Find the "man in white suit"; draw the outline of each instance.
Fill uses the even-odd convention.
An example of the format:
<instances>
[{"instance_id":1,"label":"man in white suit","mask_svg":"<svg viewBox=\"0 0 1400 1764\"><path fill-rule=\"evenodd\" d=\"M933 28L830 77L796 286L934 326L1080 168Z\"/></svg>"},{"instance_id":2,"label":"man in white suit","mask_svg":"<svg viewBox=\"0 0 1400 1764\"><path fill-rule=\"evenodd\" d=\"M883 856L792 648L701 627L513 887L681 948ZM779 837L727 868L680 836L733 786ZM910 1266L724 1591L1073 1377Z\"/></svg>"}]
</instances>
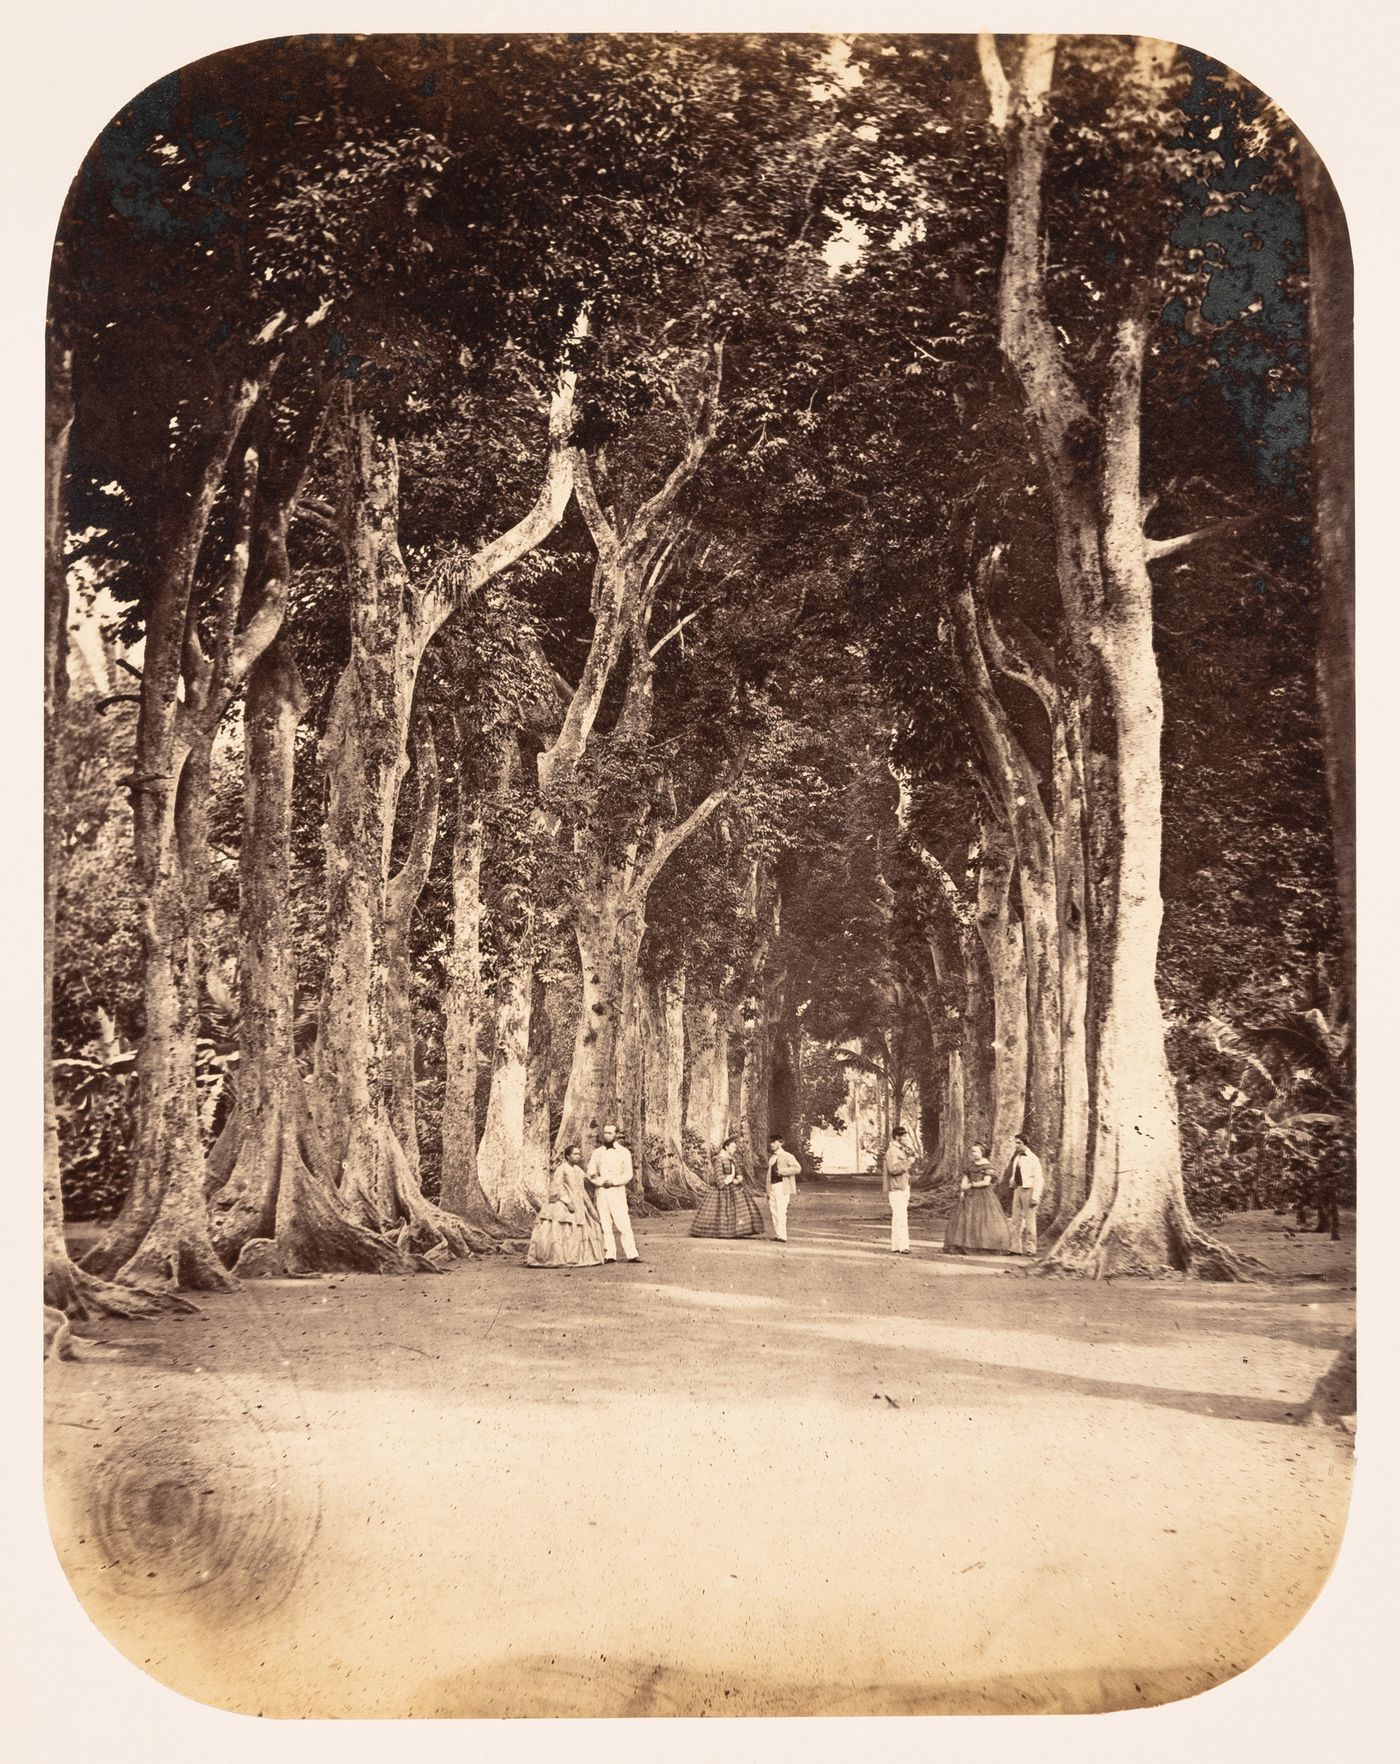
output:
<instances>
[{"instance_id":1,"label":"man in white suit","mask_svg":"<svg viewBox=\"0 0 1400 1764\"><path fill-rule=\"evenodd\" d=\"M627 1187L633 1177L633 1165L630 1150L617 1142L618 1129L615 1123L604 1123L602 1142L593 1151L585 1176L593 1187L604 1240L604 1263L615 1263L617 1259L614 1231L628 1263L639 1263L641 1259L636 1248L627 1203Z\"/></svg>"},{"instance_id":2,"label":"man in white suit","mask_svg":"<svg viewBox=\"0 0 1400 1764\"><path fill-rule=\"evenodd\" d=\"M770 1154L766 1170L766 1196L769 1202L775 1238L779 1241L787 1242L787 1217L789 1201L796 1192L796 1180L801 1171L801 1164L785 1147L781 1136L774 1135L770 1140Z\"/></svg>"},{"instance_id":3,"label":"man in white suit","mask_svg":"<svg viewBox=\"0 0 1400 1764\"><path fill-rule=\"evenodd\" d=\"M1007 1168L1006 1179L1012 1195L1011 1232L1011 1254L1034 1256L1037 1251L1037 1209L1043 1194L1045 1177L1041 1161L1032 1149L1025 1134L1020 1132L1015 1138L1013 1155Z\"/></svg>"},{"instance_id":4,"label":"man in white suit","mask_svg":"<svg viewBox=\"0 0 1400 1764\"><path fill-rule=\"evenodd\" d=\"M891 1251L897 1254L911 1254L908 1224L910 1197L910 1174L913 1160L909 1149L907 1128L900 1124L895 1129L882 1159L882 1187L888 1198L891 1212Z\"/></svg>"}]
</instances>

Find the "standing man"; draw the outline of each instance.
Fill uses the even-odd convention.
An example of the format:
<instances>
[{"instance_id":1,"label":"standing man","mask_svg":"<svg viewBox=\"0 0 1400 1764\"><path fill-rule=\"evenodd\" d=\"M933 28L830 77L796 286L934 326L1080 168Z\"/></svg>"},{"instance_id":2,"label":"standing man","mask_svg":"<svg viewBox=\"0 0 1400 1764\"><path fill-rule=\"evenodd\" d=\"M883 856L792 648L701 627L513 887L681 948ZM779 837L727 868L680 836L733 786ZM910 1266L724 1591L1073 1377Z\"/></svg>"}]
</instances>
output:
<instances>
[{"instance_id":1,"label":"standing man","mask_svg":"<svg viewBox=\"0 0 1400 1764\"><path fill-rule=\"evenodd\" d=\"M775 1238L779 1241L787 1242L787 1214L789 1202L796 1191L796 1179L802 1170L797 1159L785 1148L782 1136L774 1135L770 1140L770 1156L767 1164L765 1187L772 1217Z\"/></svg>"},{"instance_id":2,"label":"standing man","mask_svg":"<svg viewBox=\"0 0 1400 1764\"><path fill-rule=\"evenodd\" d=\"M1012 1193L1011 1254L1034 1256L1037 1251L1037 1209L1044 1191L1044 1173L1041 1161L1031 1148L1024 1132L1015 1135L1014 1150L1005 1176Z\"/></svg>"},{"instance_id":3,"label":"standing man","mask_svg":"<svg viewBox=\"0 0 1400 1764\"><path fill-rule=\"evenodd\" d=\"M908 1145L908 1129L901 1125L895 1127L890 1141L884 1152L882 1167L882 1187L888 1198L891 1212L891 1252L897 1254L911 1254L908 1226L911 1182L910 1175L913 1160Z\"/></svg>"},{"instance_id":4,"label":"standing man","mask_svg":"<svg viewBox=\"0 0 1400 1764\"><path fill-rule=\"evenodd\" d=\"M617 1141L618 1129L615 1123L608 1122L603 1126L601 1143L593 1151L587 1171L588 1181L594 1186L597 1209L602 1227L605 1265L617 1261L614 1231L628 1263L639 1263L641 1259L636 1248L627 1205L626 1188L634 1176L631 1152Z\"/></svg>"}]
</instances>

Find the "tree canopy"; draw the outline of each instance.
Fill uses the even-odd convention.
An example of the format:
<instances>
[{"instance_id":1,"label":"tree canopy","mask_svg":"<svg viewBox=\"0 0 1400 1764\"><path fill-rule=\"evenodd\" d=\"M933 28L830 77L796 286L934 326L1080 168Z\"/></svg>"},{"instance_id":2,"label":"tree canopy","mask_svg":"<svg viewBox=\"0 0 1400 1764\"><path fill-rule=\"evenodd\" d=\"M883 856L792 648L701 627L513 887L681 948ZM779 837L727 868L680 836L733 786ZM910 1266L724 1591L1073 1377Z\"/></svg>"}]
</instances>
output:
<instances>
[{"instance_id":1,"label":"tree canopy","mask_svg":"<svg viewBox=\"0 0 1400 1764\"><path fill-rule=\"evenodd\" d=\"M50 1292L69 1304L218 1283L269 1240L286 1267L435 1265L509 1242L543 1196L551 1157L616 1117L634 1141L647 1205L690 1205L727 1130L757 1155L775 1126L800 1143L863 1109L877 1140L907 1120L932 1181L1029 1123L1048 1165L1056 1254L1078 1271L1244 1271L1190 1219L1351 1181L1343 927L1314 660L1320 632L1306 251L1297 134L1258 91L1196 52L1125 38L589 36L274 38L183 68L132 100L101 134L76 178L60 225L51 292L50 599L65 637L51 690L53 1151L67 1208L108 1226L81 1278L51 1269ZM1143 1176L1123 1148L1151 1122L1157 1163ZM104 666L81 672L69 627Z\"/></svg>"}]
</instances>

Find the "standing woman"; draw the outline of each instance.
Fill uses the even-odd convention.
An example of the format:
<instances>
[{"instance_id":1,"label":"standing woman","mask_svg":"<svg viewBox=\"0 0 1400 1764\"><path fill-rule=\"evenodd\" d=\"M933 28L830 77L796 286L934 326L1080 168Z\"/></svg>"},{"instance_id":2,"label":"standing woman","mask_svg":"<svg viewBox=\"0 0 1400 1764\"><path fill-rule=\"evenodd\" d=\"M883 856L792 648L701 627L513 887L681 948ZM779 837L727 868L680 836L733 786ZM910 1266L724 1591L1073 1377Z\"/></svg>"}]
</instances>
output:
<instances>
[{"instance_id":1,"label":"standing woman","mask_svg":"<svg viewBox=\"0 0 1400 1764\"><path fill-rule=\"evenodd\" d=\"M581 1146L571 1144L552 1176L547 1202L540 1212L529 1242L526 1265L532 1267L593 1267L605 1262L602 1228L597 1210L585 1187Z\"/></svg>"},{"instance_id":2,"label":"standing woman","mask_svg":"<svg viewBox=\"0 0 1400 1764\"><path fill-rule=\"evenodd\" d=\"M691 1236L727 1239L765 1235L763 1216L740 1172L735 1154L737 1141L733 1135L723 1142L710 1177L711 1186L695 1217L690 1232Z\"/></svg>"},{"instance_id":3,"label":"standing woman","mask_svg":"<svg viewBox=\"0 0 1400 1764\"><path fill-rule=\"evenodd\" d=\"M968 1171L962 1178L959 1199L948 1219L943 1246L945 1252L959 1254L971 1252L1008 1254L1010 1250L1010 1232L1006 1215L993 1187L994 1170L981 1144L974 1144L971 1149Z\"/></svg>"}]
</instances>

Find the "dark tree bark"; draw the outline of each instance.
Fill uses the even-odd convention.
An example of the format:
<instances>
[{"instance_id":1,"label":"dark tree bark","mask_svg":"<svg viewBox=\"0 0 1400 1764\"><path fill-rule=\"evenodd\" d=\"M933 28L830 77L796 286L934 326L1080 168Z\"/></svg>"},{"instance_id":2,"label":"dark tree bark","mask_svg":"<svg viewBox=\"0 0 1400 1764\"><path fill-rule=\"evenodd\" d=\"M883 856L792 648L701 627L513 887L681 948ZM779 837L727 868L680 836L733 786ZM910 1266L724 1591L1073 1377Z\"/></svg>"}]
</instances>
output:
<instances>
[{"instance_id":1,"label":"dark tree bark","mask_svg":"<svg viewBox=\"0 0 1400 1764\"><path fill-rule=\"evenodd\" d=\"M661 1207L691 1207L705 1194L705 1174L691 1169L684 1143L685 1010L685 977L684 972L647 983L643 990L642 1066L643 1070L644 1189L648 1199Z\"/></svg>"},{"instance_id":2,"label":"dark tree bark","mask_svg":"<svg viewBox=\"0 0 1400 1764\"><path fill-rule=\"evenodd\" d=\"M1315 539L1320 597L1318 686L1336 868L1347 956L1346 992L1354 1007L1356 961L1355 613L1353 266L1345 215L1326 168L1309 142L1298 136L1299 170L1308 241L1309 412L1315 492Z\"/></svg>"},{"instance_id":3,"label":"dark tree bark","mask_svg":"<svg viewBox=\"0 0 1400 1764\"><path fill-rule=\"evenodd\" d=\"M191 753L191 731L181 705L195 575L208 524L235 445L263 387L245 380L213 422L198 480L159 552L163 562L149 595L132 793L136 868L143 899L141 924L145 1027L138 1062L138 1124L135 1159L140 1176L112 1227L84 1261L92 1271L160 1289L179 1287L224 1289L234 1284L210 1241L205 1204L205 1168L194 1081L201 973L194 899L200 879L186 875L179 834L181 785Z\"/></svg>"},{"instance_id":4,"label":"dark tree bark","mask_svg":"<svg viewBox=\"0 0 1400 1764\"><path fill-rule=\"evenodd\" d=\"M65 556L68 443L74 417L71 353L49 332L46 419L44 646L44 794L43 817L44 865L43 1032L43 1303L75 1320L97 1315L138 1316L155 1309L154 1299L97 1277L78 1267L69 1255L65 1233L56 1100L53 1081L52 1015L57 924L58 807L55 797L58 761L59 717L66 698L68 589Z\"/></svg>"},{"instance_id":5,"label":"dark tree bark","mask_svg":"<svg viewBox=\"0 0 1400 1764\"><path fill-rule=\"evenodd\" d=\"M992 679L983 642L989 586L1001 567L999 546L978 561L978 595L965 580L952 594L953 620L965 685L964 698L1001 816L1014 845L1027 1000L1027 1064L1023 1121L1007 1125L1010 1133L1024 1127L1042 1150L1052 1211L1058 1191L1058 1157L1063 1095L1062 1048L1062 975L1053 827L1042 793L1041 782Z\"/></svg>"},{"instance_id":6,"label":"dark tree bark","mask_svg":"<svg viewBox=\"0 0 1400 1764\"><path fill-rule=\"evenodd\" d=\"M1027 983L1023 927L1010 898L1015 859L1007 831L999 820L989 817L984 823L980 841L976 922L989 973L993 1028L993 1110L989 1154L998 1171L1004 1168L1012 1153L1014 1135L1023 1130L1026 1102L1027 1066Z\"/></svg>"},{"instance_id":7,"label":"dark tree bark","mask_svg":"<svg viewBox=\"0 0 1400 1764\"><path fill-rule=\"evenodd\" d=\"M305 706L304 688L288 644L279 636L252 670L245 714L245 806L240 858L240 1014L238 1091L235 1109L210 1157L212 1239L222 1258L232 1266L248 1243L274 1240L281 1264L289 1274L346 1270L406 1271L411 1264L386 1240L353 1224L340 1204L310 1115L294 1043L295 967L290 905L290 857L295 737Z\"/></svg>"},{"instance_id":8,"label":"dark tree bark","mask_svg":"<svg viewBox=\"0 0 1400 1764\"><path fill-rule=\"evenodd\" d=\"M688 991L686 1007L686 1044L688 1059L688 1081L685 1098L685 1129L703 1141L713 1155L730 1131L729 1036L727 1013L716 1000L695 1001Z\"/></svg>"},{"instance_id":9,"label":"dark tree bark","mask_svg":"<svg viewBox=\"0 0 1400 1764\"><path fill-rule=\"evenodd\" d=\"M427 880L436 843L440 805L440 781L436 748L427 719L420 722L413 742L414 762L411 776L416 782L410 845L399 871L390 878L385 899L385 957L379 980L385 992L385 1015L390 1027L389 1056L386 1062L386 1110L416 1183L420 1180L417 1126L415 1040L412 1012L412 978L410 936L413 915Z\"/></svg>"}]
</instances>

